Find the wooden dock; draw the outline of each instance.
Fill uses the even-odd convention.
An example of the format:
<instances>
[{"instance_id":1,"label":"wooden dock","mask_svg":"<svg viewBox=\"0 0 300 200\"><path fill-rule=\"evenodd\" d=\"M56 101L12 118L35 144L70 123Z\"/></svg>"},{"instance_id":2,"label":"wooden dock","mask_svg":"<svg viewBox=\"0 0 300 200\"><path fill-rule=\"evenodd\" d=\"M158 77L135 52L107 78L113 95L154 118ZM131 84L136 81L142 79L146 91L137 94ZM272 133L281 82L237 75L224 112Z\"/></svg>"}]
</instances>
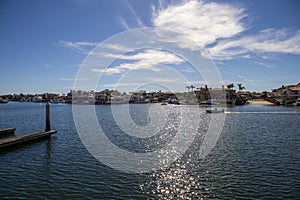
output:
<instances>
[{"instance_id":1,"label":"wooden dock","mask_svg":"<svg viewBox=\"0 0 300 200\"><path fill-rule=\"evenodd\" d=\"M51 131L40 132L32 133L23 135L0 140L0 149L6 147L13 146L25 143L30 141L34 141L42 138L49 137L53 134L57 133L57 131L55 130L49 130Z\"/></svg>"},{"instance_id":2,"label":"wooden dock","mask_svg":"<svg viewBox=\"0 0 300 200\"><path fill-rule=\"evenodd\" d=\"M49 137L53 134L57 133L57 131L55 130L51 130L50 127L50 105L48 101L46 104L46 126L45 131L41 132L37 132L28 134L26 134L19 136L12 137L0 140L0 149L3 148L18 145L32 141L33 141L44 138ZM0 136L2 132L3 135L4 134L14 133L15 132L15 128L8 128L6 129L0 130Z\"/></svg>"},{"instance_id":3,"label":"wooden dock","mask_svg":"<svg viewBox=\"0 0 300 200\"><path fill-rule=\"evenodd\" d=\"M14 134L14 133L16 129L14 128L7 128L5 129L1 129L0 132L0 136L4 135L13 134Z\"/></svg>"}]
</instances>

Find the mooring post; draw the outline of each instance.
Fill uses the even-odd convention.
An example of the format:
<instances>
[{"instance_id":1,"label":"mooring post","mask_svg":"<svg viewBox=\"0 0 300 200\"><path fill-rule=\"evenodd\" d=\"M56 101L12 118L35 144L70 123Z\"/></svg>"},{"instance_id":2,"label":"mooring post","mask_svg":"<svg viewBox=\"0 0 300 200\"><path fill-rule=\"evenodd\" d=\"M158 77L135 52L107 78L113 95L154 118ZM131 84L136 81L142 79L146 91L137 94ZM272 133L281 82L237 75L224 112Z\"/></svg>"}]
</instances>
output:
<instances>
[{"instance_id":1,"label":"mooring post","mask_svg":"<svg viewBox=\"0 0 300 200\"><path fill-rule=\"evenodd\" d=\"M50 105L49 101L47 101L46 106L46 125L45 132L52 130L50 128Z\"/></svg>"}]
</instances>

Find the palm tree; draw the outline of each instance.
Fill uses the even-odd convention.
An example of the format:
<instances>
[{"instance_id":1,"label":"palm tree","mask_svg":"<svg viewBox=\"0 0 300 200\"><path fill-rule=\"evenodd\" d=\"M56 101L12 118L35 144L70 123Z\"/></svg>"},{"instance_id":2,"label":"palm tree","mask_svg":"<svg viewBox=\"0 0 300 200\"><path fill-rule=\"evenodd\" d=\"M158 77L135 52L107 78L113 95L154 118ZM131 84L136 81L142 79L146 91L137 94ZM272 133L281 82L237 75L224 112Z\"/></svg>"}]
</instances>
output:
<instances>
[{"instance_id":1,"label":"palm tree","mask_svg":"<svg viewBox=\"0 0 300 200\"><path fill-rule=\"evenodd\" d=\"M191 87L190 86L186 86L186 87L188 90L189 91Z\"/></svg>"},{"instance_id":2,"label":"palm tree","mask_svg":"<svg viewBox=\"0 0 300 200\"><path fill-rule=\"evenodd\" d=\"M192 85L190 87L192 90L193 92L193 89L196 87Z\"/></svg>"},{"instance_id":3,"label":"palm tree","mask_svg":"<svg viewBox=\"0 0 300 200\"><path fill-rule=\"evenodd\" d=\"M241 91L246 88L243 86L242 86L241 82L240 84L238 84L239 91Z\"/></svg>"},{"instance_id":4,"label":"palm tree","mask_svg":"<svg viewBox=\"0 0 300 200\"><path fill-rule=\"evenodd\" d=\"M229 89L233 89L234 88L234 84L232 83L230 84L228 84L227 87Z\"/></svg>"}]
</instances>

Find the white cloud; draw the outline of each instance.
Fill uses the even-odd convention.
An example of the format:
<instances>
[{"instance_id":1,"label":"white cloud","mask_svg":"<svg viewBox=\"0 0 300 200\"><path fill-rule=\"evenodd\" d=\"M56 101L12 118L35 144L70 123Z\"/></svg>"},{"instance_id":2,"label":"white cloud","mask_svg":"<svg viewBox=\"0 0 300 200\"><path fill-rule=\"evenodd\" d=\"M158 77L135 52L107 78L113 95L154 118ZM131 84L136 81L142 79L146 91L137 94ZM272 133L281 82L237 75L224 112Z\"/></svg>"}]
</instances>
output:
<instances>
[{"instance_id":1,"label":"white cloud","mask_svg":"<svg viewBox=\"0 0 300 200\"><path fill-rule=\"evenodd\" d=\"M150 49L143 51L143 52L132 55L123 55L122 54L121 59L132 60L140 60L144 61L148 63L159 64L159 63L164 64L178 64L184 61L183 59L171 53L164 51L157 50L151 49Z\"/></svg>"},{"instance_id":2,"label":"white cloud","mask_svg":"<svg viewBox=\"0 0 300 200\"><path fill-rule=\"evenodd\" d=\"M208 56L204 50L208 52L210 57L215 60L229 60L239 58L249 59L258 56L264 59L275 59L271 54L293 54L300 55L300 30L293 33L287 29L264 29L255 34L247 35L245 31L249 28L245 25L244 21L248 16L245 9L241 6L232 4L206 1L201 0L183 1L178 4L171 4L167 5L166 1L160 0L155 8L152 4L152 22L158 33L167 42L172 42L177 43L180 47L189 49L198 50L201 55L206 57ZM139 60L149 66L156 64L152 58L156 58L157 63L167 63L169 58L173 64L174 58L171 54L167 55L162 53L157 54L154 52L146 52L133 55L121 55L125 52L132 52L133 50L118 44L112 44L106 46L113 51L107 51L105 56L120 59L133 60L137 60L134 65L125 65L125 67L138 68L144 67L137 61ZM88 54L90 50L98 44L96 43L59 41L61 45L70 48L79 53ZM126 6L134 17L140 27L145 26L142 22L131 5L128 1L124 1ZM120 22L126 29L130 28L124 19L120 17ZM160 28L172 31L161 31Z\"/></svg>"},{"instance_id":3,"label":"white cloud","mask_svg":"<svg viewBox=\"0 0 300 200\"><path fill-rule=\"evenodd\" d=\"M92 48L96 47L98 43L92 42L81 42L65 41L59 41L59 43L60 45L71 49L77 52L77 53L84 54L88 54L91 50Z\"/></svg>"},{"instance_id":4,"label":"white cloud","mask_svg":"<svg viewBox=\"0 0 300 200\"><path fill-rule=\"evenodd\" d=\"M125 71L123 70L125 69L119 68L111 68L99 69L95 68L90 70L93 72L100 73L104 73L106 75L119 74Z\"/></svg>"},{"instance_id":5,"label":"white cloud","mask_svg":"<svg viewBox=\"0 0 300 200\"><path fill-rule=\"evenodd\" d=\"M172 31L178 32L176 40L178 40L182 46L188 47L194 49L200 49L217 41L217 39L224 38L229 38L242 32L246 29L241 21L246 16L244 13L244 9L225 4L217 3L206 3L202 1L189 1L178 5L171 5L166 8L156 11L153 15L153 19L152 19L154 26L163 28ZM190 38L192 42L186 44L186 41L181 40L185 37Z\"/></svg>"},{"instance_id":6,"label":"white cloud","mask_svg":"<svg viewBox=\"0 0 300 200\"><path fill-rule=\"evenodd\" d=\"M158 72L162 69L155 65L159 63L144 62L142 59L141 61L130 63L125 63L121 64L114 69L118 69L135 70L150 70Z\"/></svg>"},{"instance_id":7,"label":"white cloud","mask_svg":"<svg viewBox=\"0 0 300 200\"><path fill-rule=\"evenodd\" d=\"M160 66L160 65L165 64L179 64L185 61L181 58L175 55L165 51L156 50L152 49L148 49L141 52L139 52L135 54L129 55L111 54L107 54L106 57L110 57L118 59L127 60L133 62L126 62L112 68L102 69L92 69L93 72L103 73L107 75L117 74L122 73L126 70L149 70L153 71L158 72L162 70Z\"/></svg>"},{"instance_id":8,"label":"white cloud","mask_svg":"<svg viewBox=\"0 0 300 200\"><path fill-rule=\"evenodd\" d=\"M237 5L215 2L207 2L200 0L198 1L185 1L176 5L163 6L160 2L158 8L152 8L153 13L152 22L155 27L161 28L177 32L176 34L172 33L172 37L169 32L161 32L162 36L171 41L176 42L182 47L201 51L201 55L207 57L207 54L201 49L206 49L211 57L216 60L228 60L238 58L252 58L253 54L266 58L264 53L300 54L300 30L293 34L289 33L290 31L286 29L264 29L254 35L243 35L247 29L243 21L247 16L245 9Z\"/></svg>"},{"instance_id":9,"label":"white cloud","mask_svg":"<svg viewBox=\"0 0 300 200\"><path fill-rule=\"evenodd\" d=\"M104 47L109 49L123 52L130 52L134 50L132 49L119 44L105 44Z\"/></svg>"},{"instance_id":10,"label":"white cloud","mask_svg":"<svg viewBox=\"0 0 300 200\"><path fill-rule=\"evenodd\" d=\"M299 31L295 34L293 36L283 35L282 37L278 37L278 32L282 32L281 30L277 30L269 34L268 32L266 35L260 35L256 37L252 38L253 43L244 44L245 47L251 51L267 52L278 53L283 53L300 54L300 31ZM251 36L250 38L250 43L251 41Z\"/></svg>"},{"instance_id":11,"label":"white cloud","mask_svg":"<svg viewBox=\"0 0 300 200\"><path fill-rule=\"evenodd\" d=\"M257 54L262 54L262 59L263 58L268 58L262 53L279 53L300 54L300 30L295 34L291 36L287 33L287 30L279 30L269 29L261 31L259 34L252 36L245 36L241 38L237 39L225 40L220 42L216 45L208 49L209 53L211 54L214 59L231 59L239 56L239 57L247 55L249 52L253 52Z\"/></svg>"},{"instance_id":12,"label":"white cloud","mask_svg":"<svg viewBox=\"0 0 300 200\"><path fill-rule=\"evenodd\" d=\"M272 68L275 67L270 64L265 62L258 61L254 61L255 64L262 66L266 68Z\"/></svg>"}]
</instances>

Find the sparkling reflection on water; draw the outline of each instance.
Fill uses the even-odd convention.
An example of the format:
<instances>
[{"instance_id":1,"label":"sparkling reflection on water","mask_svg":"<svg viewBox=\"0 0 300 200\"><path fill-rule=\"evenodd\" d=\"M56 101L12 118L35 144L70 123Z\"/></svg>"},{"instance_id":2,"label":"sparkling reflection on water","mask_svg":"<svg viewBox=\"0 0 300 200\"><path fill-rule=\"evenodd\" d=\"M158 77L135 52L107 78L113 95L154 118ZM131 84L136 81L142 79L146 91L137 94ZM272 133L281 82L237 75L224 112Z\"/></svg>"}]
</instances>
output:
<instances>
[{"instance_id":1,"label":"sparkling reflection on water","mask_svg":"<svg viewBox=\"0 0 300 200\"><path fill-rule=\"evenodd\" d=\"M227 108L226 122L221 135L216 145L209 155L203 158L198 154L210 121L210 115L205 114L205 109L199 110L199 128L192 143L183 156L169 167L148 173L138 174L130 174L115 170L97 161L94 157L90 155L81 142L76 131L72 118L70 105L51 105L52 128L58 130L58 134L53 136L49 139L6 150L0 152L0 199L134 199L267 199L297 199L300 195L300 181L299 177L300 171L300 109L295 107L288 108L286 107L246 106ZM10 103L6 105L0 105L0 128L11 127L17 127L16 135L37 131L44 129L44 105L25 103ZM97 115L103 126L110 130L107 136L117 144L133 151L146 152L147 148L151 151L162 143L157 145L147 146L147 142L158 141L161 137L142 142L126 138L118 131L112 131L115 124L112 120L109 106L96 106ZM148 117L149 105L130 105L134 107L131 114L137 124L145 126L151 122ZM172 132L169 139L164 138L166 144L173 138Z\"/></svg>"},{"instance_id":2,"label":"sparkling reflection on water","mask_svg":"<svg viewBox=\"0 0 300 200\"><path fill-rule=\"evenodd\" d=\"M205 193L209 193L209 188L205 181L208 171L199 171L199 162L201 159L199 152L200 147L207 132L211 116L206 114L204 109L201 109L199 116L199 127L198 132L192 144L184 155L178 160L169 167L158 171L155 171L147 175L146 181L140 185L140 190L150 198L148 199L192 199L199 198L203 197ZM186 109L194 109L192 106Z\"/></svg>"}]
</instances>

